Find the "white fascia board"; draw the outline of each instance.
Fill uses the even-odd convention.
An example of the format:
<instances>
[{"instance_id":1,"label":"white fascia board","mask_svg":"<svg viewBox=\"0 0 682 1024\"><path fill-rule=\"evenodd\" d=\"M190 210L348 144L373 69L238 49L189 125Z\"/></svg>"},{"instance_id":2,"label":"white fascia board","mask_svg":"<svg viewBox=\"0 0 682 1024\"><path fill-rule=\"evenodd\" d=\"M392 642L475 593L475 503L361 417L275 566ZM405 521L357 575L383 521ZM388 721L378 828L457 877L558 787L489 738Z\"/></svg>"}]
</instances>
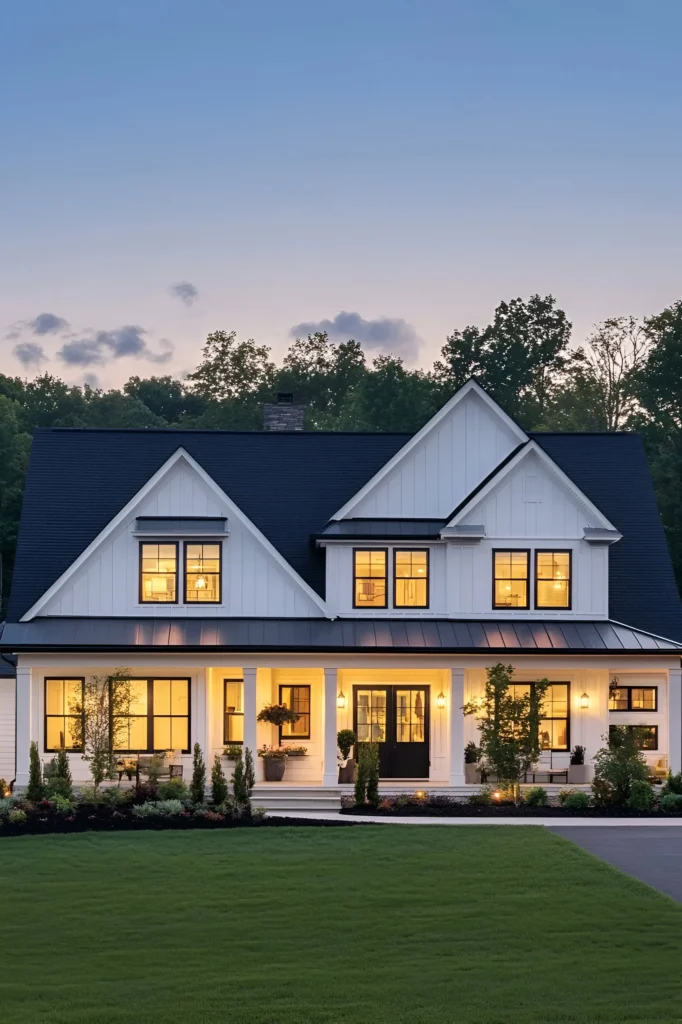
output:
<instances>
[{"instance_id":1,"label":"white fascia board","mask_svg":"<svg viewBox=\"0 0 682 1024\"><path fill-rule=\"evenodd\" d=\"M583 505L595 518L603 529L619 533L604 515L559 467L535 440L531 440L505 465L486 484L481 490L474 495L446 525L446 530L458 525L469 513L487 499L492 492L518 465L532 454L536 455L547 469L556 476L558 480L577 502Z\"/></svg>"},{"instance_id":2,"label":"white fascia board","mask_svg":"<svg viewBox=\"0 0 682 1024\"><path fill-rule=\"evenodd\" d=\"M20 621L28 621L37 616L41 610L120 524L125 521L140 503L180 460L184 460L199 476L227 507L229 511L268 552L277 563L321 610L325 616L329 617L325 602L320 597L298 574L261 532L183 447L179 447L170 457L94 539L69 567L22 617Z\"/></svg>"},{"instance_id":3,"label":"white fascia board","mask_svg":"<svg viewBox=\"0 0 682 1024\"><path fill-rule=\"evenodd\" d=\"M407 454L411 451L471 392L475 393L498 417L521 443L528 442L528 437L524 432L483 389L475 380L471 379L451 397L439 411L331 518L336 521L345 518L359 502L399 464Z\"/></svg>"}]
</instances>

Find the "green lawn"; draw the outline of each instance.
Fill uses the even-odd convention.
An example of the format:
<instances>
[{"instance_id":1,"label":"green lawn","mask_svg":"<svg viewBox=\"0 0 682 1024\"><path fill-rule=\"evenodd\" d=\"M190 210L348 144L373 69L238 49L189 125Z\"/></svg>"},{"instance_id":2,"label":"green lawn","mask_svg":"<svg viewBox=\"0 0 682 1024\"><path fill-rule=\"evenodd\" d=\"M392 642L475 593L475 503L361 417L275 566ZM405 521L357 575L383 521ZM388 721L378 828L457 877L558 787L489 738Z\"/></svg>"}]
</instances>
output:
<instances>
[{"instance_id":1,"label":"green lawn","mask_svg":"<svg viewBox=\"0 0 682 1024\"><path fill-rule=\"evenodd\" d=\"M132 1022L136 1024L342 1022L346 1024L460 1022L668 1022L682 1020L680 968L682 908L538 827L427 827L386 825L341 829L276 829L28 837L0 840L0 1022L17 1022Z\"/></svg>"}]
</instances>

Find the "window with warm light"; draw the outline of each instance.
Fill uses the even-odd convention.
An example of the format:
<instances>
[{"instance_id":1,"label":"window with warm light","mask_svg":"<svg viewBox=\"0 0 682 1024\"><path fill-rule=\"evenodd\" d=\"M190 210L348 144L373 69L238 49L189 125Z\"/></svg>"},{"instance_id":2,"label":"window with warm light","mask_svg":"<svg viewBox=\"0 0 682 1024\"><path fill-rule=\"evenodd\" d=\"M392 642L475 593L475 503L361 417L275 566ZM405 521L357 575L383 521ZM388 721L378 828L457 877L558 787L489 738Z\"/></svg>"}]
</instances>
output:
<instances>
[{"instance_id":1,"label":"window with warm light","mask_svg":"<svg viewBox=\"0 0 682 1024\"><path fill-rule=\"evenodd\" d=\"M186 543L185 548L185 584L184 599L186 603L220 603L221 597L221 546L217 543Z\"/></svg>"},{"instance_id":2,"label":"window with warm light","mask_svg":"<svg viewBox=\"0 0 682 1024\"><path fill-rule=\"evenodd\" d=\"M52 752L60 750L81 750L83 741L84 679L80 678L70 679L45 678L45 752Z\"/></svg>"},{"instance_id":3,"label":"window with warm light","mask_svg":"<svg viewBox=\"0 0 682 1024\"><path fill-rule=\"evenodd\" d=\"M536 574L535 607L539 609L564 608L569 609L571 605L571 551L548 551L540 550L535 553L536 565Z\"/></svg>"},{"instance_id":4,"label":"window with warm light","mask_svg":"<svg viewBox=\"0 0 682 1024\"><path fill-rule=\"evenodd\" d=\"M230 744L235 743L239 744L243 743L244 733L243 689L243 679L224 679L224 705L225 709L224 730L224 744Z\"/></svg>"},{"instance_id":5,"label":"window with warm light","mask_svg":"<svg viewBox=\"0 0 682 1024\"><path fill-rule=\"evenodd\" d=\"M541 749L552 751L568 751L570 742L569 729L570 712L569 703L569 683L552 683L546 691L543 703L543 717L540 722L539 735ZM526 684L512 684L510 691L514 697L530 693L533 683Z\"/></svg>"},{"instance_id":6,"label":"window with warm light","mask_svg":"<svg viewBox=\"0 0 682 1024\"><path fill-rule=\"evenodd\" d=\"M122 687L116 700L112 717L112 730L113 746L116 751L130 753L150 753L155 751L176 750L188 753L190 744L190 716L189 703L190 681L186 679L134 679L127 681L127 686Z\"/></svg>"},{"instance_id":7,"label":"window with warm light","mask_svg":"<svg viewBox=\"0 0 682 1024\"><path fill-rule=\"evenodd\" d=\"M413 550L405 550L395 549L394 554L394 604L395 608L404 607L427 608L429 603L429 553L427 549Z\"/></svg>"},{"instance_id":8,"label":"window with warm light","mask_svg":"<svg viewBox=\"0 0 682 1024\"><path fill-rule=\"evenodd\" d=\"M493 554L493 608L510 608L529 609L529 564L530 554L528 550L510 550L506 551L496 550Z\"/></svg>"},{"instance_id":9,"label":"window with warm light","mask_svg":"<svg viewBox=\"0 0 682 1024\"><path fill-rule=\"evenodd\" d=\"M141 603L177 603L177 571L178 549L176 543L145 543L140 543L140 576L139 599Z\"/></svg>"},{"instance_id":10,"label":"window with warm light","mask_svg":"<svg viewBox=\"0 0 682 1024\"><path fill-rule=\"evenodd\" d=\"M387 608L387 549L354 549L354 608Z\"/></svg>"},{"instance_id":11,"label":"window with warm light","mask_svg":"<svg viewBox=\"0 0 682 1024\"><path fill-rule=\"evenodd\" d=\"M632 734L637 748L643 751L654 751L658 749L658 726L645 726L633 725L621 726L611 725L609 729L610 740L620 729L625 729Z\"/></svg>"},{"instance_id":12,"label":"window with warm light","mask_svg":"<svg viewBox=\"0 0 682 1024\"><path fill-rule=\"evenodd\" d=\"M279 702L300 716L295 723L283 723L280 729L280 739L297 738L310 738L310 699L311 689L309 685L295 686L282 685L279 689Z\"/></svg>"},{"instance_id":13,"label":"window with warm light","mask_svg":"<svg viewBox=\"0 0 682 1024\"><path fill-rule=\"evenodd\" d=\"M620 686L611 687L609 691L609 711L632 711L636 712L645 711L657 711L657 687Z\"/></svg>"}]
</instances>

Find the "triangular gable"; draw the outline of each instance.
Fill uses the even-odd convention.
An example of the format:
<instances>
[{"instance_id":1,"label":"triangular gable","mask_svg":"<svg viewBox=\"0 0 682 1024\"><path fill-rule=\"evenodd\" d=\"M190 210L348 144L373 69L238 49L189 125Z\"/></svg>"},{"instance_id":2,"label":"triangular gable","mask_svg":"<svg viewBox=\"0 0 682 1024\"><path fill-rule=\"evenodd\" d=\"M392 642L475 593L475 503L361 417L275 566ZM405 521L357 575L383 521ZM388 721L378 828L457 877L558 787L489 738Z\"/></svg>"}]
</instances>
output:
<instances>
[{"instance_id":1,"label":"triangular gable","mask_svg":"<svg viewBox=\"0 0 682 1024\"><path fill-rule=\"evenodd\" d=\"M472 378L333 516L333 520L358 517L401 518L442 518L520 444L525 443L529 437Z\"/></svg>"},{"instance_id":2,"label":"triangular gable","mask_svg":"<svg viewBox=\"0 0 682 1024\"><path fill-rule=\"evenodd\" d=\"M506 461L465 501L456 509L443 531L444 537L456 529L482 524L485 528L485 533L492 536L567 535L583 536L585 529L607 531L613 540L621 537L616 528L550 457L535 440L531 440ZM531 529L521 528L519 524L528 521L529 506L534 512ZM566 517L566 503L578 514L573 517ZM551 530L543 530L542 519L551 525ZM576 524L571 528L566 525L570 518L574 518ZM542 516L537 510L543 505Z\"/></svg>"},{"instance_id":3,"label":"triangular gable","mask_svg":"<svg viewBox=\"0 0 682 1024\"><path fill-rule=\"evenodd\" d=\"M130 500L40 598L22 617L22 621L28 621L40 613L49 614L59 596L115 535L139 514L150 514L146 506L155 493L181 466L196 475L204 486L218 502L230 522L240 527L260 552L295 589L303 599L306 615L327 614L325 602L298 574L280 553L203 468L184 448L179 447L174 453ZM185 508L175 506L168 514L182 515L189 514ZM154 606L156 612L174 609ZM187 606L179 606L182 612L188 611ZM90 614L99 614L97 609ZM230 544L229 537L225 543Z\"/></svg>"}]
</instances>

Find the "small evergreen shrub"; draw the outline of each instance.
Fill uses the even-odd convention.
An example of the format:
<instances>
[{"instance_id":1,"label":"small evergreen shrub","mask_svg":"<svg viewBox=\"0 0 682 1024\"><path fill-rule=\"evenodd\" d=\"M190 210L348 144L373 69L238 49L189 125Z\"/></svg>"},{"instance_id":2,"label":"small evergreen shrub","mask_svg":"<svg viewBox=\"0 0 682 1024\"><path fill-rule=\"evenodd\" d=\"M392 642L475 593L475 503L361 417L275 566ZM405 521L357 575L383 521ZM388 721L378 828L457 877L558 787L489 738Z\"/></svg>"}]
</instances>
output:
<instances>
[{"instance_id":1,"label":"small evergreen shrub","mask_svg":"<svg viewBox=\"0 0 682 1024\"><path fill-rule=\"evenodd\" d=\"M159 800L168 800L173 799L183 801L189 798L189 788L182 778L175 777L158 784L157 795Z\"/></svg>"},{"instance_id":2,"label":"small evergreen shrub","mask_svg":"<svg viewBox=\"0 0 682 1024\"><path fill-rule=\"evenodd\" d=\"M548 806L548 797L546 789L540 786L534 786L525 791L523 795L524 803L528 806Z\"/></svg>"},{"instance_id":3,"label":"small evergreen shrub","mask_svg":"<svg viewBox=\"0 0 682 1024\"><path fill-rule=\"evenodd\" d=\"M133 806L132 813L134 817L141 818L162 818L173 817L180 814L183 810L183 806L180 800L171 799L162 801L150 802Z\"/></svg>"},{"instance_id":4,"label":"small evergreen shrub","mask_svg":"<svg viewBox=\"0 0 682 1024\"><path fill-rule=\"evenodd\" d=\"M252 809L251 816L253 821L260 822L264 820L266 816L266 809L263 807L257 807Z\"/></svg>"},{"instance_id":5,"label":"small evergreen shrub","mask_svg":"<svg viewBox=\"0 0 682 1024\"><path fill-rule=\"evenodd\" d=\"M206 767L201 748L199 744L195 743L193 750L193 772L190 787L191 797L194 803L200 804L204 802L206 785Z\"/></svg>"},{"instance_id":6,"label":"small evergreen shrub","mask_svg":"<svg viewBox=\"0 0 682 1024\"><path fill-rule=\"evenodd\" d=\"M345 729L339 731L337 734L337 745L343 759L346 760L350 757L351 750L356 741L356 737L355 732L351 729Z\"/></svg>"},{"instance_id":7,"label":"small evergreen shrub","mask_svg":"<svg viewBox=\"0 0 682 1024\"><path fill-rule=\"evenodd\" d=\"M570 810L582 810L587 809L590 805L590 795L586 792L580 790L576 790L565 793L562 803L563 807Z\"/></svg>"},{"instance_id":8,"label":"small evergreen shrub","mask_svg":"<svg viewBox=\"0 0 682 1024\"><path fill-rule=\"evenodd\" d=\"M682 794L673 792L669 792L661 796L659 803L660 808L667 813L682 813Z\"/></svg>"},{"instance_id":9,"label":"small evergreen shrub","mask_svg":"<svg viewBox=\"0 0 682 1024\"><path fill-rule=\"evenodd\" d=\"M73 810L73 806L72 802L63 796L55 793L50 799L50 802L55 813L60 814L68 814Z\"/></svg>"},{"instance_id":10,"label":"small evergreen shrub","mask_svg":"<svg viewBox=\"0 0 682 1024\"><path fill-rule=\"evenodd\" d=\"M111 786L100 791L100 798L102 803L109 806L118 807L132 802L133 792L116 786Z\"/></svg>"},{"instance_id":11,"label":"small evergreen shrub","mask_svg":"<svg viewBox=\"0 0 682 1024\"><path fill-rule=\"evenodd\" d=\"M629 796L627 800L627 806L630 810L645 811L649 811L653 807L654 801L654 795L652 787L648 781L636 779L632 782Z\"/></svg>"},{"instance_id":12,"label":"small evergreen shrub","mask_svg":"<svg viewBox=\"0 0 682 1024\"><path fill-rule=\"evenodd\" d=\"M594 760L594 777L592 789L596 806L604 807L627 807L633 784L637 781L648 783L649 770L642 754L637 745L637 737L624 727L612 727L609 733L607 746L597 751Z\"/></svg>"},{"instance_id":13,"label":"small evergreen shrub","mask_svg":"<svg viewBox=\"0 0 682 1024\"><path fill-rule=\"evenodd\" d=\"M16 825L24 825L28 819L25 811L18 808L14 808L9 812L8 819L9 824Z\"/></svg>"},{"instance_id":14,"label":"small evergreen shrub","mask_svg":"<svg viewBox=\"0 0 682 1024\"><path fill-rule=\"evenodd\" d=\"M45 796L45 788L39 751L37 742L32 741L30 745L29 760L29 778L26 796L29 801L37 803Z\"/></svg>"},{"instance_id":15,"label":"small evergreen shrub","mask_svg":"<svg viewBox=\"0 0 682 1024\"><path fill-rule=\"evenodd\" d=\"M247 812L251 810L251 795L255 780L255 772L252 751L247 747L244 751L244 757L237 760L231 780L233 785L234 798L241 809Z\"/></svg>"},{"instance_id":16,"label":"small evergreen shrub","mask_svg":"<svg viewBox=\"0 0 682 1024\"><path fill-rule=\"evenodd\" d=\"M358 806L367 803L373 806L377 805L379 801L378 787L379 783L379 748L377 743L359 743L358 748L358 763L354 790L355 794L355 801Z\"/></svg>"},{"instance_id":17,"label":"small evergreen shrub","mask_svg":"<svg viewBox=\"0 0 682 1024\"><path fill-rule=\"evenodd\" d=\"M477 793L472 793L468 798L468 803L473 806L490 806L493 802L493 789L489 786L485 786Z\"/></svg>"},{"instance_id":18,"label":"small evergreen shrub","mask_svg":"<svg viewBox=\"0 0 682 1024\"><path fill-rule=\"evenodd\" d=\"M212 801L215 806L221 805L226 799L228 795L228 788L227 781L222 766L220 756L216 753L211 773Z\"/></svg>"},{"instance_id":19,"label":"small evergreen shrub","mask_svg":"<svg viewBox=\"0 0 682 1024\"><path fill-rule=\"evenodd\" d=\"M682 795L682 772L680 772L675 774L669 773L662 790L662 794L669 794Z\"/></svg>"}]
</instances>

